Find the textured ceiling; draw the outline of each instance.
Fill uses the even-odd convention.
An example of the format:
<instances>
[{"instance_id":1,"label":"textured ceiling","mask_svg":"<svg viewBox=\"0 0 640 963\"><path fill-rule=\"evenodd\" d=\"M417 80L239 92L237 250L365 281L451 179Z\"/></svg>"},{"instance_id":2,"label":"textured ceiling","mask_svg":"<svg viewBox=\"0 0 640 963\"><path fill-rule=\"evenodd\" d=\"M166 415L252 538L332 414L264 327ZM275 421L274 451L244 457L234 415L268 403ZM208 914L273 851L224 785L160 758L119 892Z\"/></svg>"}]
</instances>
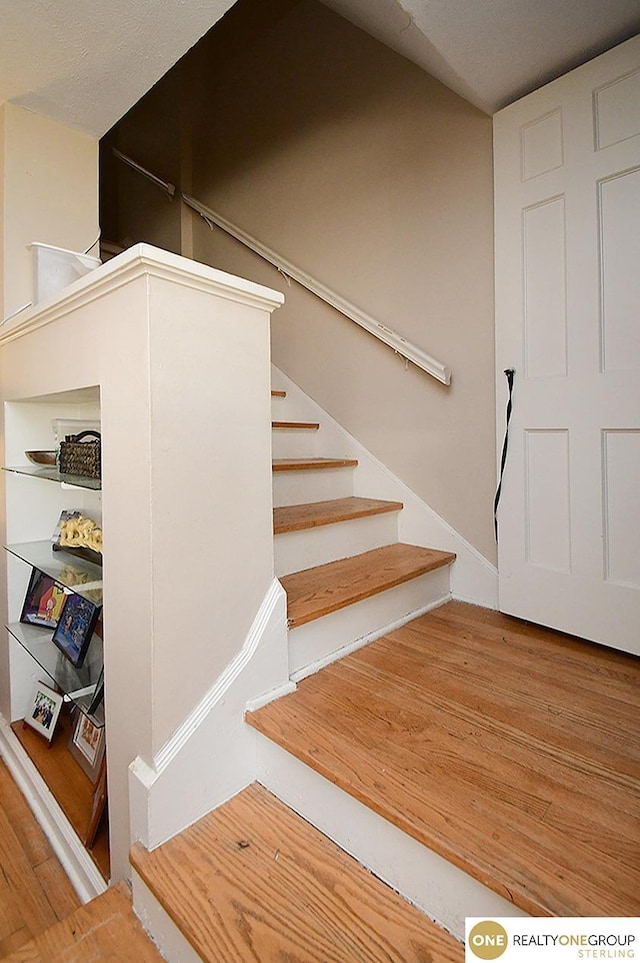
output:
<instances>
[{"instance_id":1,"label":"textured ceiling","mask_svg":"<svg viewBox=\"0 0 640 963\"><path fill-rule=\"evenodd\" d=\"M640 32L640 0L322 0L325 4L414 62L480 108L491 113L547 82Z\"/></svg>"},{"instance_id":2,"label":"textured ceiling","mask_svg":"<svg viewBox=\"0 0 640 963\"><path fill-rule=\"evenodd\" d=\"M233 4L236 0L56 0L0 0L0 102L11 101L64 124L97 136L104 134Z\"/></svg>"},{"instance_id":3,"label":"textured ceiling","mask_svg":"<svg viewBox=\"0 0 640 963\"><path fill-rule=\"evenodd\" d=\"M104 134L233 4L232 0L51 0L0 0L0 103L9 100L65 124L97 136ZM324 0L325 4L411 60L490 114L519 96L640 31L640 0Z\"/></svg>"}]
</instances>

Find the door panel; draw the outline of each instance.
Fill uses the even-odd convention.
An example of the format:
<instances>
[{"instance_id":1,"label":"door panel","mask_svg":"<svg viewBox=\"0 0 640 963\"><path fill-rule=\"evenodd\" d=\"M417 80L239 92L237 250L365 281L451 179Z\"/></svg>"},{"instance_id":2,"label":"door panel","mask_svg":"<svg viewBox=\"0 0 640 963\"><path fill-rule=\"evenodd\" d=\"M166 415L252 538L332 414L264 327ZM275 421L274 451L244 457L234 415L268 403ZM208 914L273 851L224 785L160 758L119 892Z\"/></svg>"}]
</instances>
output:
<instances>
[{"instance_id":1,"label":"door panel","mask_svg":"<svg viewBox=\"0 0 640 963\"><path fill-rule=\"evenodd\" d=\"M640 37L635 38L501 111L494 120L496 217L496 329L498 438L503 438L506 397L505 367L516 368L510 443L499 511L499 600L500 610L640 655Z\"/></svg>"}]
</instances>

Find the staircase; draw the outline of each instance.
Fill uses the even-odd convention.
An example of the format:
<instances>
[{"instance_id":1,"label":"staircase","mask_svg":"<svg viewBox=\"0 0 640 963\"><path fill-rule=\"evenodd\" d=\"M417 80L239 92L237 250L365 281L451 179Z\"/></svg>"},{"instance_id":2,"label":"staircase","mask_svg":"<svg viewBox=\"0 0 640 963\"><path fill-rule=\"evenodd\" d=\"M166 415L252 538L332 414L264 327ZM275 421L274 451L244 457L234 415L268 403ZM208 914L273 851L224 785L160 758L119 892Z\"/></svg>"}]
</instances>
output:
<instances>
[{"instance_id":1,"label":"staircase","mask_svg":"<svg viewBox=\"0 0 640 963\"><path fill-rule=\"evenodd\" d=\"M450 596L448 568L456 555L398 541L398 514L403 510L402 502L354 496L354 473L359 468L356 458L334 456L323 450L322 431L318 422L283 420L277 408L286 403L286 391L274 391L273 452L273 488L275 551L275 571L287 594L287 612L289 628L289 665L292 678L298 680L412 615L444 602Z\"/></svg>"},{"instance_id":2,"label":"staircase","mask_svg":"<svg viewBox=\"0 0 640 963\"><path fill-rule=\"evenodd\" d=\"M186 942L173 947L176 958L231 961L288 959L343 963L382 960L462 961L463 949L459 942L361 865L304 818L304 807L286 805L256 783L150 854L137 844L131 852L136 906L151 930L171 920ZM304 678L411 617L449 599L448 571L455 554L398 541L398 517L404 506L401 501L355 496L353 487L358 460L325 450L320 423L296 418L286 410L286 391L274 390L272 403L275 570L287 595L290 673L295 680ZM162 908L159 924L156 903Z\"/></svg>"},{"instance_id":3,"label":"staircase","mask_svg":"<svg viewBox=\"0 0 640 963\"><path fill-rule=\"evenodd\" d=\"M447 576L454 554L398 542L397 524L402 502L354 495L355 459L321 451L322 427L276 413L274 420L274 521L276 570L287 593L290 667L298 690L247 715L246 722L257 732L258 782L149 855L137 845L131 854L142 904L150 892L201 960L463 961L462 936L465 916L635 916L640 914L640 774L637 763L640 723L635 708L640 671L637 660L516 621L491 610L449 600Z\"/></svg>"},{"instance_id":4,"label":"staircase","mask_svg":"<svg viewBox=\"0 0 640 963\"><path fill-rule=\"evenodd\" d=\"M297 690L247 715L246 722L256 734L257 781L151 853L136 843L131 852L135 909L170 961L310 961L343 963L377 961L463 963L464 916L640 916L640 772L638 768L640 663L634 658L518 622L491 610L449 600L448 572L455 555L397 541L397 525L402 502L354 495L355 459L322 451L320 424L276 412L274 416L274 524L276 569L287 594L290 666ZM274 391L274 404L285 403L285 391ZM44 944L39 955L15 956L21 960L45 958Z\"/></svg>"}]
</instances>

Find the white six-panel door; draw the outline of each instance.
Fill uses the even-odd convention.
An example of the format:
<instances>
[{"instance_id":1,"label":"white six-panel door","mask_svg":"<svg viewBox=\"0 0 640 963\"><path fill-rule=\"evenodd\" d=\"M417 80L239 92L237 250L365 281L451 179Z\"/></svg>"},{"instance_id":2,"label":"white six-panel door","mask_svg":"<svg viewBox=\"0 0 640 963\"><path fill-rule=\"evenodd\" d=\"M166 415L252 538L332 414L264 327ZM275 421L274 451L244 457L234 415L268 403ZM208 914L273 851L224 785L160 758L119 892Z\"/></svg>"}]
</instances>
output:
<instances>
[{"instance_id":1,"label":"white six-panel door","mask_svg":"<svg viewBox=\"0 0 640 963\"><path fill-rule=\"evenodd\" d=\"M507 392L503 368L515 367L514 407L499 519L499 604L502 611L634 653L640 653L640 37L636 37L496 114L495 120L497 392L498 434L502 440Z\"/></svg>"}]
</instances>

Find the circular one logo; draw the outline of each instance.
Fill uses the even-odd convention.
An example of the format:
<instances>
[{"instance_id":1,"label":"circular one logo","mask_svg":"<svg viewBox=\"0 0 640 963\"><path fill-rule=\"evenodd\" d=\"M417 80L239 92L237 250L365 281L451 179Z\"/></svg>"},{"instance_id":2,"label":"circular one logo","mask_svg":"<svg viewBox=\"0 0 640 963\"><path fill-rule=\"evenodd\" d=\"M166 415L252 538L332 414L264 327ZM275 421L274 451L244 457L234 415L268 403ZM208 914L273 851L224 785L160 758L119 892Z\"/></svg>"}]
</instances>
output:
<instances>
[{"instance_id":1,"label":"circular one logo","mask_svg":"<svg viewBox=\"0 0 640 963\"><path fill-rule=\"evenodd\" d=\"M468 941L469 947L475 956L482 960L494 960L499 958L506 950L508 943L508 936L504 926L492 920L485 920L475 925L469 934Z\"/></svg>"}]
</instances>

